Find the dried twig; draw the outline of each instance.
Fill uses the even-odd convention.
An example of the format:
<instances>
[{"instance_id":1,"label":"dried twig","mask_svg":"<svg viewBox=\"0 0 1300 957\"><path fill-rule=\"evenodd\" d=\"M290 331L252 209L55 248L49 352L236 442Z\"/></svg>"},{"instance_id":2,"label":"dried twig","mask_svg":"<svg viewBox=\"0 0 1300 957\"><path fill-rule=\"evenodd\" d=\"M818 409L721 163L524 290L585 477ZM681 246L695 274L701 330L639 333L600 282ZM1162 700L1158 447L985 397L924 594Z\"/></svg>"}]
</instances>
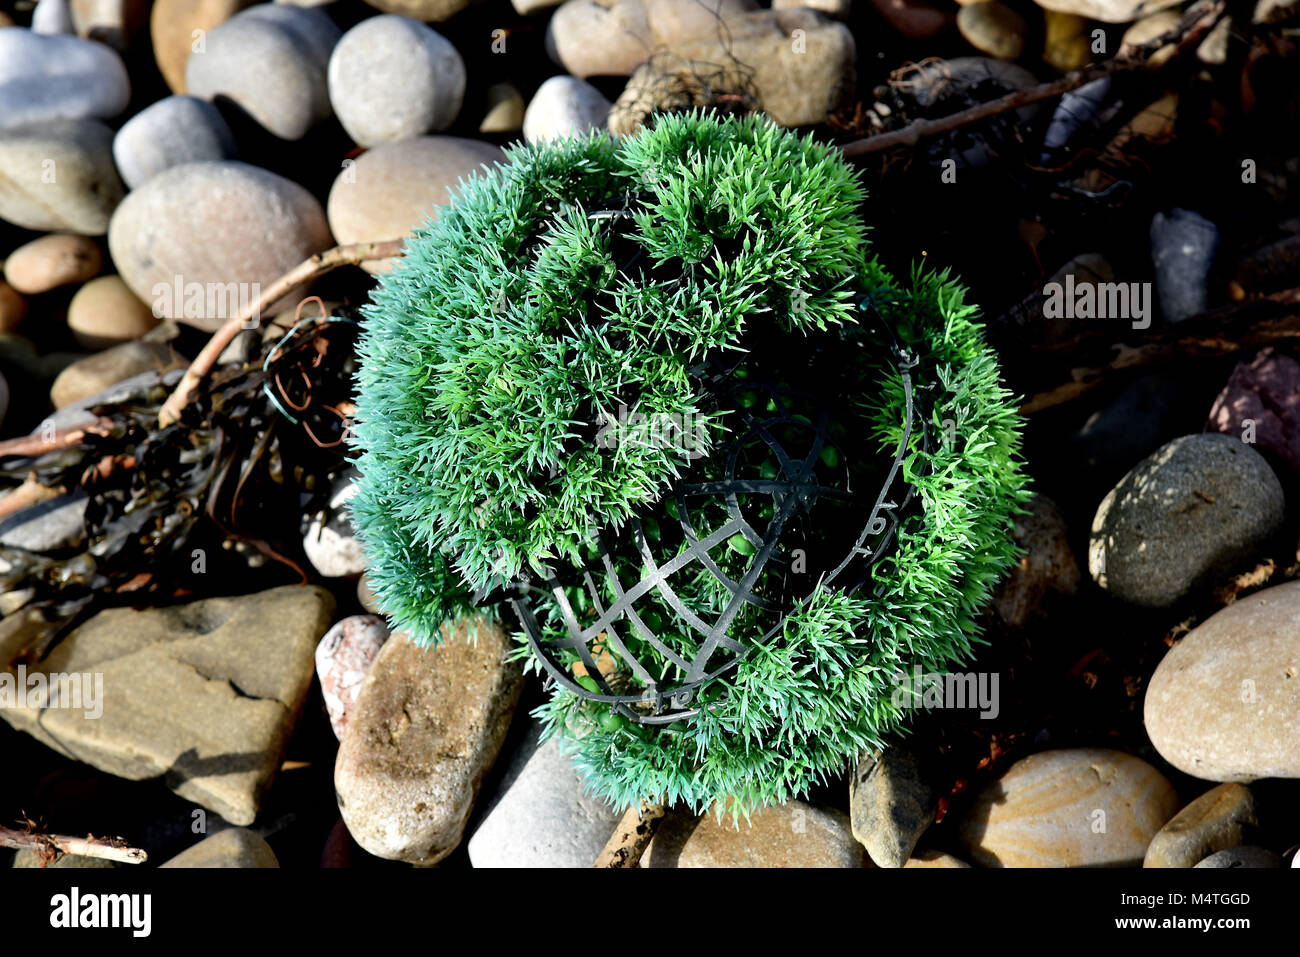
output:
<instances>
[{"instance_id":1,"label":"dried twig","mask_svg":"<svg viewBox=\"0 0 1300 957\"><path fill-rule=\"evenodd\" d=\"M1224 356L1286 340L1300 341L1300 287L1251 300L1183 321L1171 328L1148 336L1137 344L1118 343L1111 347L1118 350L1111 360L1098 366L1072 369L1070 381L1030 396L1020 408L1021 414L1028 415L1072 401L1104 383L1108 373L1148 366L1172 359ZM1075 349L1078 343L1063 343L1053 351Z\"/></svg>"},{"instance_id":2,"label":"dried twig","mask_svg":"<svg viewBox=\"0 0 1300 957\"><path fill-rule=\"evenodd\" d=\"M629 808L620 820L618 825L593 866L597 868L633 868L637 866L644 852L654 835L666 812L665 805L658 803L642 802L640 808Z\"/></svg>"},{"instance_id":3,"label":"dried twig","mask_svg":"<svg viewBox=\"0 0 1300 957\"><path fill-rule=\"evenodd\" d=\"M1198 0L1187 12L1178 26L1151 40L1122 52L1116 57L1072 72L1056 80L998 98L938 119L919 119L900 129L878 134L844 144L840 148L846 158L856 158L899 147L914 146L924 139L1044 100L1056 97L1108 75L1144 68L1152 54L1170 44L1176 44L1175 56L1199 42L1213 27L1224 14L1224 0Z\"/></svg>"},{"instance_id":4,"label":"dried twig","mask_svg":"<svg viewBox=\"0 0 1300 957\"><path fill-rule=\"evenodd\" d=\"M132 864L145 863L149 856L143 849L132 847L123 839L114 837L98 838L91 835L85 838L34 833L30 830L20 830L0 827L0 846L16 849L33 849L45 863L51 863L62 854L71 854Z\"/></svg>"},{"instance_id":5,"label":"dried twig","mask_svg":"<svg viewBox=\"0 0 1300 957\"><path fill-rule=\"evenodd\" d=\"M359 264L366 261L387 259L402 255L403 239L383 242L354 244L336 247L313 256L273 282L253 304L233 317L214 333L204 348L191 364L171 395L160 409L158 420L161 428L175 422L201 382L209 373L224 350L242 329L251 328L247 324L296 287L341 266Z\"/></svg>"}]
</instances>

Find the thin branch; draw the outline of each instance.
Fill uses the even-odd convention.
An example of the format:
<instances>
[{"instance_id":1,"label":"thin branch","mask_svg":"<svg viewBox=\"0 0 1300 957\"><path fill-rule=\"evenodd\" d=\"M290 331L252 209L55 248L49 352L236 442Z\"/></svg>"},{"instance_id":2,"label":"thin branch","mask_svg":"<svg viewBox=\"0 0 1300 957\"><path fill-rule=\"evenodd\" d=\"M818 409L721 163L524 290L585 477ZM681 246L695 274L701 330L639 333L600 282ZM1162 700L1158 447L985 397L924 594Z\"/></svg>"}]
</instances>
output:
<instances>
[{"instance_id":1,"label":"thin branch","mask_svg":"<svg viewBox=\"0 0 1300 957\"><path fill-rule=\"evenodd\" d=\"M1116 57L1072 72L1056 80L1025 90L1018 91L942 118L917 120L900 129L871 136L844 144L840 148L846 158L852 159L899 147L915 146L924 139L1044 100L1056 97L1108 75L1144 68L1152 54L1170 44L1176 44L1175 57L1200 41L1224 14L1224 0L1201 0L1189 9L1178 26L1143 44L1124 50Z\"/></svg>"},{"instance_id":2,"label":"thin branch","mask_svg":"<svg viewBox=\"0 0 1300 957\"><path fill-rule=\"evenodd\" d=\"M1072 369L1070 381L1030 396L1020 407L1021 414L1028 415L1067 403L1090 392L1107 381L1107 374L1145 367L1174 359L1220 357L1280 342L1300 340L1300 288L1261 297L1185 320L1171 328L1149 336L1137 344L1118 343L1111 347L1119 350L1110 361L1098 366ZM1251 324L1234 329L1225 327L1234 320L1248 318ZM1062 351L1072 344L1062 344Z\"/></svg>"},{"instance_id":3,"label":"thin branch","mask_svg":"<svg viewBox=\"0 0 1300 957\"><path fill-rule=\"evenodd\" d=\"M594 868L636 868L666 812L664 804L643 802L639 808L629 808L620 820L617 827L594 864Z\"/></svg>"},{"instance_id":4,"label":"thin branch","mask_svg":"<svg viewBox=\"0 0 1300 957\"><path fill-rule=\"evenodd\" d=\"M403 240L339 246L312 256L273 282L253 304L229 320L213 334L204 348L191 364L171 395L160 409L158 420L162 429L178 420L180 412L188 403L201 382L210 372L225 349L241 330L255 327L264 311L296 287L341 266L359 264L366 261L387 259L402 255Z\"/></svg>"},{"instance_id":5,"label":"thin branch","mask_svg":"<svg viewBox=\"0 0 1300 957\"><path fill-rule=\"evenodd\" d=\"M92 434L103 436L110 435L115 423L111 419L101 417L91 422L58 430L48 437L38 433L14 438L0 442L0 458L9 457L32 457L63 449L80 445L86 436Z\"/></svg>"},{"instance_id":6,"label":"thin branch","mask_svg":"<svg viewBox=\"0 0 1300 957\"><path fill-rule=\"evenodd\" d=\"M62 853L110 860L122 863L137 864L146 862L149 856L143 849L132 847L123 839L114 837L98 838L92 835L85 838L78 838L69 836L40 834L29 831L0 827L0 846L16 849L33 849L45 865L55 862Z\"/></svg>"}]
</instances>

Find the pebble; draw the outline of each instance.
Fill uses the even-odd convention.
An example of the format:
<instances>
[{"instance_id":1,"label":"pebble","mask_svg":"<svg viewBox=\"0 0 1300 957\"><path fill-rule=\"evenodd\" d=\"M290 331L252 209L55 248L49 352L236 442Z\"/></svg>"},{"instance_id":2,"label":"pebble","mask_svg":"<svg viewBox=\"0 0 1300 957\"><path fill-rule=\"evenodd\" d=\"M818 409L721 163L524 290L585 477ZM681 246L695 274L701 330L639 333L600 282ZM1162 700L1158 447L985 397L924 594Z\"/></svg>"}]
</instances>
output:
<instances>
[{"instance_id":1,"label":"pebble","mask_svg":"<svg viewBox=\"0 0 1300 957\"><path fill-rule=\"evenodd\" d=\"M71 35L75 33L69 0L39 0L32 13L31 28L32 33L46 35Z\"/></svg>"},{"instance_id":2,"label":"pebble","mask_svg":"<svg viewBox=\"0 0 1300 957\"><path fill-rule=\"evenodd\" d=\"M441 22L450 18L468 6L472 0L365 0L369 5L387 13L399 14L426 22Z\"/></svg>"},{"instance_id":3,"label":"pebble","mask_svg":"<svg viewBox=\"0 0 1300 957\"><path fill-rule=\"evenodd\" d=\"M983 53L1004 60L1017 60L1023 52L1029 25L1018 13L996 0L982 2L960 7L956 19L959 31L970 44Z\"/></svg>"},{"instance_id":4,"label":"pebble","mask_svg":"<svg viewBox=\"0 0 1300 957\"><path fill-rule=\"evenodd\" d=\"M86 237L67 234L50 234L27 243L10 254L4 264L4 278L18 292L31 295L39 294L64 285L84 282L97 275L102 267L102 255L99 244Z\"/></svg>"},{"instance_id":5,"label":"pebble","mask_svg":"<svg viewBox=\"0 0 1300 957\"><path fill-rule=\"evenodd\" d=\"M910 869L925 868L938 868L949 869L970 868L969 864L950 854L936 850L925 850L916 852L903 866Z\"/></svg>"},{"instance_id":6,"label":"pebble","mask_svg":"<svg viewBox=\"0 0 1300 957\"><path fill-rule=\"evenodd\" d=\"M742 817L738 829L733 828L729 813L721 824L713 811L700 818L683 842L668 855L666 847L654 848L670 834L658 833L647 850L651 867L675 866L679 868L859 868L870 866L861 846L853 837L849 817L839 810L815 807L797 799L754 813L748 825Z\"/></svg>"},{"instance_id":7,"label":"pebble","mask_svg":"<svg viewBox=\"0 0 1300 957\"><path fill-rule=\"evenodd\" d=\"M1270 347L1262 350L1249 361L1240 363L1235 367L1227 383L1212 405L1205 427L1206 431L1222 433L1250 443L1264 453L1275 457L1300 474L1300 363L1291 357L1279 354Z\"/></svg>"},{"instance_id":8,"label":"pebble","mask_svg":"<svg viewBox=\"0 0 1300 957\"><path fill-rule=\"evenodd\" d=\"M968 858L982 867L1055 867L1140 866L1151 838L1178 811L1179 801L1171 784L1147 762L1121 752L1096 747L1044 751L1017 761L1000 779L985 787L960 825L960 838Z\"/></svg>"},{"instance_id":9,"label":"pebble","mask_svg":"<svg viewBox=\"0 0 1300 957\"><path fill-rule=\"evenodd\" d=\"M566 0L553 14L548 24L545 43L549 57L573 76L585 79L591 76L628 76L651 55L655 48L643 0Z\"/></svg>"},{"instance_id":10,"label":"pebble","mask_svg":"<svg viewBox=\"0 0 1300 957\"><path fill-rule=\"evenodd\" d=\"M0 333L10 333L19 326L27 312L27 304L25 299L4 280L0 280Z\"/></svg>"},{"instance_id":11,"label":"pebble","mask_svg":"<svg viewBox=\"0 0 1300 957\"><path fill-rule=\"evenodd\" d=\"M192 53L186 65L186 90L191 95L210 100L222 95L233 101L269 132L285 140L300 140L315 123L332 116L326 74L330 54L343 33L322 10L283 5L262 4L240 12L210 31L206 38L206 49Z\"/></svg>"},{"instance_id":12,"label":"pebble","mask_svg":"<svg viewBox=\"0 0 1300 957\"><path fill-rule=\"evenodd\" d=\"M1193 866L1197 868L1239 869L1237 868L1260 869L1282 868L1281 856L1271 851L1257 847L1237 847L1219 851L1207 857Z\"/></svg>"},{"instance_id":13,"label":"pebble","mask_svg":"<svg viewBox=\"0 0 1300 957\"><path fill-rule=\"evenodd\" d=\"M1068 527L1059 506L1047 496L1035 495L1027 506L1030 514L1013 516L1013 530L1017 545L1024 550L1024 555L994 592L994 607L1000 618L1010 627L1022 627L1031 621L1045 617L1052 601L1076 595L1082 576L1069 541Z\"/></svg>"},{"instance_id":14,"label":"pebble","mask_svg":"<svg viewBox=\"0 0 1300 957\"><path fill-rule=\"evenodd\" d=\"M1245 782L1263 778L1300 778L1300 644L1300 582L1288 582L1238 599L1196 627L1172 648L1159 663L1149 683L1143 709L1147 733L1160 755L1177 769L1203 780Z\"/></svg>"},{"instance_id":15,"label":"pebble","mask_svg":"<svg viewBox=\"0 0 1300 957\"><path fill-rule=\"evenodd\" d=\"M525 140L530 143L544 142L604 130L612 105L598 89L582 80L571 76L556 76L545 81L535 93L525 112L522 129Z\"/></svg>"},{"instance_id":16,"label":"pebble","mask_svg":"<svg viewBox=\"0 0 1300 957\"><path fill-rule=\"evenodd\" d=\"M1051 10L1078 15L1093 20L1097 20L1108 23L1129 23L1155 11L1177 6L1182 0L1035 0L1038 6Z\"/></svg>"},{"instance_id":17,"label":"pebble","mask_svg":"<svg viewBox=\"0 0 1300 957\"><path fill-rule=\"evenodd\" d=\"M209 32L257 0L154 0L150 18L150 30L155 60L166 83L173 93L181 94L186 92L185 73L188 59L196 46L206 47Z\"/></svg>"},{"instance_id":18,"label":"pebble","mask_svg":"<svg viewBox=\"0 0 1300 957\"><path fill-rule=\"evenodd\" d=\"M451 126L460 111L466 86L465 64L454 46L443 36L422 23L403 16L383 15L366 19L343 35L330 57L327 74L330 100L341 125L357 144L367 147L404 140Z\"/></svg>"},{"instance_id":19,"label":"pebble","mask_svg":"<svg viewBox=\"0 0 1300 957\"><path fill-rule=\"evenodd\" d=\"M180 164L199 161L232 159L238 154L234 135L216 107L206 101L191 96L177 95L160 100L136 114L118 131L113 144L113 155L122 178L130 189L136 189L158 173Z\"/></svg>"},{"instance_id":20,"label":"pebble","mask_svg":"<svg viewBox=\"0 0 1300 957\"><path fill-rule=\"evenodd\" d=\"M1219 230L1213 222L1193 211L1175 208L1169 214L1156 213L1149 230L1155 276L1155 286L1162 314L1166 322L1177 322L1208 311L1208 278L1219 245Z\"/></svg>"},{"instance_id":21,"label":"pebble","mask_svg":"<svg viewBox=\"0 0 1300 957\"><path fill-rule=\"evenodd\" d=\"M315 663L327 712L336 737L341 740L348 721L348 713L354 704L364 679L380 650L390 635L389 628L383 619L374 615L357 615L338 621L323 637L315 652Z\"/></svg>"},{"instance_id":22,"label":"pebble","mask_svg":"<svg viewBox=\"0 0 1300 957\"><path fill-rule=\"evenodd\" d=\"M534 724L526 741L507 766L496 803L488 811L466 845L473 868L590 868L613 833L621 817L609 804L586 793L586 785L576 772L570 759L560 751L558 737L540 744L541 727Z\"/></svg>"},{"instance_id":23,"label":"pebble","mask_svg":"<svg viewBox=\"0 0 1300 957\"><path fill-rule=\"evenodd\" d=\"M772 7L775 10L797 8L804 8L813 10L835 19L842 20L847 20L851 12L852 0L773 0Z\"/></svg>"},{"instance_id":24,"label":"pebble","mask_svg":"<svg viewBox=\"0 0 1300 957\"><path fill-rule=\"evenodd\" d=\"M475 618L476 641L470 641L463 622L433 650L418 648L399 633L384 645L366 677L338 749L334 778L339 809L350 833L361 847L380 858L432 865L450 854L460 843L483 778L496 760L524 684L521 665L507 660L515 645L500 627Z\"/></svg>"},{"instance_id":25,"label":"pebble","mask_svg":"<svg viewBox=\"0 0 1300 957\"><path fill-rule=\"evenodd\" d=\"M0 545L36 552L52 551L80 545L86 538L85 517L89 497L84 491L78 490L73 493L30 505L0 520Z\"/></svg>"},{"instance_id":26,"label":"pebble","mask_svg":"<svg viewBox=\"0 0 1300 957\"><path fill-rule=\"evenodd\" d=\"M90 281L79 289L69 304L67 322L79 343L88 350L99 350L135 340L157 326L160 320L153 313L150 306L141 301L118 276L105 276Z\"/></svg>"},{"instance_id":27,"label":"pebble","mask_svg":"<svg viewBox=\"0 0 1300 957\"><path fill-rule=\"evenodd\" d=\"M263 289L310 256L335 245L319 202L301 186L262 169L234 161L190 163L168 169L129 194L114 216L107 237L112 258L125 282L160 314L211 332L238 312L235 300L255 301ZM202 291L204 303L211 302L215 308L198 310L190 289ZM270 308L297 301L301 289L290 292Z\"/></svg>"},{"instance_id":28,"label":"pebble","mask_svg":"<svg viewBox=\"0 0 1300 957\"><path fill-rule=\"evenodd\" d=\"M897 745L892 745L882 751L863 753L849 782L850 815L852 834L865 848L872 862L880 868L897 868L905 866L921 836L934 820L939 796L928 780L917 754Z\"/></svg>"},{"instance_id":29,"label":"pebble","mask_svg":"<svg viewBox=\"0 0 1300 957\"><path fill-rule=\"evenodd\" d=\"M522 95L514 85L509 83L501 83L490 86L486 92L487 111L479 125L479 133L512 133L521 131L525 113L525 104Z\"/></svg>"},{"instance_id":30,"label":"pebble","mask_svg":"<svg viewBox=\"0 0 1300 957\"><path fill-rule=\"evenodd\" d=\"M56 409L63 409L129 378L148 372L156 372L188 365L165 344L135 341L121 344L70 364L55 378L50 390L51 401Z\"/></svg>"},{"instance_id":31,"label":"pebble","mask_svg":"<svg viewBox=\"0 0 1300 957\"><path fill-rule=\"evenodd\" d=\"M126 110L131 91L127 70L118 54L103 44L64 35L44 35L23 29L0 29L0 130L53 122L57 120L110 119Z\"/></svg>"},{"instance_id":32,"label":"pebble","mask_svg":"<svg viewBox=\"0 0 1300 957\"><path fill-rule=\"evenodd\" d=\"M308 558L317 571L324 577L343 577L360 574L365 568L363 551L344 505L355 493L357 488L351 477L341 480L333 490L328 503L327 516L323 522L320 517L313 519L304 537L303 545Z\"/></svg>"},{"instance_id":33,"label":"pebble","mask_svg":"<svg viewBox=\"0 0 1300 957\"><path fill-rule=\"evenodd\" d=\"M1124 33L1121 40L1121 46L1135 47L1158 37L1179 25L1182 15L1175 9L1166 9L1147 15L1130 25ZM1161 66L1169 60L1175 51L1175 45L1171 43L1163 46L1150 56L1147 62L1153 67Z\"/></svg>"},{"instance_id":34,"label":"pebble","mask_svg":"<svg viewBox=\"0 0 1300 957\"><path fill-rule=\"evenodd\" d=\"M852 33L845 24L830 21L810 9L791 9L779 11L763 10L729 18L725 38L715 29L704 35L675 42L670 53L638 68L612 109L609 126L611 132L622 137L638 129L653 109L667 105L663 97L680 95L669 88L699 89L701 64L726 64L737 60L751 66L752 74L748 78L765 112L780 126L794 127L821 123L854 92L856 48ZM665 75L674 76L676 83L664 84Z\"/></svg>"},{"instance_id":35,"label":"pebble","mask_svg":"<svg viewBox=\"0 0 1300 957\"><path fill-rule=\"evenodd\" d=\"M95 708L0 708L1 719L59 751L110 774L135 781L162 777L174 792L240 826L250 825L257 816L261 795L280 766L293 725L311 685L313 648L330 624L334 602L328 592L312 586L291 585L231 598L215 598L138 611L127 607L103 609L66 635L38 665L42 673L79 673L91 670L103 675L102 696ZM38 611L23 611L0 620L0 660L8 662L42 626Z\"/></svg>"},{"instance_id":36,"label":"pebble","mask_svg":"<svg viewBox=\"0 0 1300 957\"><path fill-rule=\"evenodd\" d=\"M364 572L358 579L357 590L358 602L366 612L383 618L384 612L378 603L378 599L371 587L368 577Z\"/></svg>"},{"instance_id":37,"label":"pebble","mask_svg":"<svg viewBox=\"0 0 1300 957\"><path fill-rule=\"evenodd\" d=\"M398 239L408 236L437 212L436 207L446 204L460 181L504 161L504 154L498 147L481 141L449 136L427 136L378 146L364 153L338 175L327 199L328 222L339 244ZM365 263L370 272L386 272L392 263Z\"/></svg>"},{"instance_id":38,"label":"pebble","mask_svg":"<svg viewBox=\"0 0 1300 957\"><path fill-rule=\"evenodd\" d=\"M1045 34L1043 59L1058 72L1065 73L1081 68L1091 61L1091 38L1088 31L1089 20L1078 15L1044 10Z\"/></svg>"},{"instance_id":39,"label":"pebble","mask_svg":"<svg viewBox=\"0 0 1300 957\"><path fill-rule=\"evenodd\" d=\"M1214 26L1197 48L1197 56L1200 61L1209 65L1220 65L1226 62L1229 42L1231 35L1231 18L1224 17Z\"/></svg>"},{"instance_id":40,"label":"pebble","mask_svg":"<svg viewBox=\"0 0 1300 957\"><path fill-rule=\"evenodd\" d=\"M1240 846L1252 837L1259 824L1254 796L1249 787L1236 783L1225 783L1214 788L1194 800L1162 827L1148 846L1143 866L1147 868L1188 868L1217 851Z\"/></svg>"},{"instance_id":41,"label":"pebble","mask_svg":"<svg viewBox=\"0 0 1300 957\"><path fill-rule=\"evenodd\" d=\"M94 237L105 233L110 216L126 192L112 161L112 130L95 119L47 121L31 126L0 129L0 166L8 180L0 194L0 218L27 229L42 231L65 231Z\"/></svg>"},{"instance_id":42,"label":"pebble","mask_svg":"<svg viewBox=\"0 0 1300 957\"><path fill-rule=\"evenodd\" d=\"M207 837L159 866L163 868L279 868L279 862L267 842L257 833L242 827L224 829Z\"/></svg>"},{"instance_id":43,"label":"pebble","mask_svg":"<svg viewBox=\"0 0 1300 957\"><path fill-rule=\"evenodd\" d=\"M1281 483L1262 456L1247 444L1222 434L1201 434L1182 437L1169 442L1135 466L1103 499L1092 521L1088 569L1098 585L1121 600L1148 607L1169 608L1197 589L1208 586L1249 561L1282 526L1285 505Z\"/></svg>"}]
</instances>

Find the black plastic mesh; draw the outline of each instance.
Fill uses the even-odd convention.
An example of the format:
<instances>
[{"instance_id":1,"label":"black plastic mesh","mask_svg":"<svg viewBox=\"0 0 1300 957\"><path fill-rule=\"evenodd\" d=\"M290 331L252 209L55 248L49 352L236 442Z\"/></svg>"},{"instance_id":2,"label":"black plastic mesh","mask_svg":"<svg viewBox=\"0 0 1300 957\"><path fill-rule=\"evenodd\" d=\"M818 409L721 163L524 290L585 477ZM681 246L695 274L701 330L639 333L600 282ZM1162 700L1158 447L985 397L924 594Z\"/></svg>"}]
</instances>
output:
<instances>
[{"instance_id":1,"label":"black plastic mesh","mask_svg":"<svg viewBox=\"0 0 1300 957\"><path fill-rule=\"evenodd\" d=\"M796 398L804 409L812 396L781 387L760 387L767 401L756 403L762 411L738 410L740 428L733 430L730 443L715 453L725 464L720 479L702 480L685 475L659 504L658 518L681 527L679 547L669 555L657 555L643 521L657 521L651 514L631 521L622 529L594 533L595 558L566 582L585 590L590 608L584 616L574 611L564 584L552 574L538 585L521 585L511 601L533 651L552 681L585 699L608 704L615 713L642 724L667 724L698 714L695 700L701 688L735 667L748 651L779 636L788 612L809 599L816 587L797 592L791 572L796 546L814 516L819 529L835 528L845 546L838 561L822 566L813 584L855 592L870 579L872 566L890 549L899 522L915 494L902 475L902 464L914 431L928 444L924 416L918 413L911 376L914 359L893 343L890 355L902 379L906 408L902 442L877 487L858 491L844 463L828 464L825 454L833 410L821 404L814 417L794 413ZM729 598L720 614L703 616L680 597L673 580L703 568L723 585ZM530 596L533 587L553 594L567 632L560 640L547 640ZM646 605L670 608L687 635L671 644L647 621ZM736 540L753 554L739 578L729 575L713 555L719 547ZM596 663L598 649L618 659L621 674L631 673L638 687L613 688ZM738 635L732 625L746 604L764 612L764 627ZM597 690L582 685L565 663L564 650L577 655ZM637 557L638 576L624 581L613 556ZM630 643L651 646L664 662L649 664L628 648ZM766 522L756 518L755 500L770 505ZM689 642L694 653L679 650Z\"/></svg>"}]
</instances>

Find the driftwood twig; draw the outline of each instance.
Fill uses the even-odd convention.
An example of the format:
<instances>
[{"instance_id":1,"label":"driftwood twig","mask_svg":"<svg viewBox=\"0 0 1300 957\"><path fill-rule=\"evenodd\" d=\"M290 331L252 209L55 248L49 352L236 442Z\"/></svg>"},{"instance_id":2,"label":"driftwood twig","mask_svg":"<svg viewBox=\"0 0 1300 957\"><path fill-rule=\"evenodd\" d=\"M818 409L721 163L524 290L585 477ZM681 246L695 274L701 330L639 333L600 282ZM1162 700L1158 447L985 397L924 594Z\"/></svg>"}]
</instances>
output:
<instances>
[{"instance_id":1,"label":"driftwood twig","mask_svg":"<svg viewBox=\"0 0 1300 957\"><path fill-rule=\"evenodd\" d=\"M643 801L639 807L629 808L620 820L614 833L610 838L593 866L597 868L636 868L666 812L664 804Z\"/></svg>"},{"instance_id":2,"label":"driftwood twig","mask_svg":"<svg viewBox=\"0 0 1300 957\"><path fill-rule=\"evenodd\" d=\"M122 863L135 864L147 862L148 856L143 849L132 847L123 839L114 837L98 838L92 835L84 838L36 833L32 830L22 830L0 827L0 846L16 849L34 849L44 865L55 862L62 853L104 859Z\"/></svg>"},{"instance_id":3,"label":"driftwood twig","mask_svg":"<svg viewBox=\"0 0 1300 957\"><path fill-rule=\"evenodd\" d=\"M856 158L899 147L915 146L922 140L981 120L1064 94L1108 75L1145 68L1152 54L1173 43L1178 55L1202 39L1224 14L1224 0L1200 0L1187 11L1179 25L1151 40L1123 51L1117 56L1072 72L1056 80L1009 94L938 119L918 119L900 129L877 134L844 144L840 148L846 158Z\"/></svg>"},{"instance_id":4,"label":"driftwood twig","mask_svg":"<svg viewBox=\"0 0 1300 957\"><path fill-rule=\"evenodd\" d=\"M238 313L217 330L189 367L159 412L159 426L164 428L175 422L199 385L211 371L217 360L238 333L260 317L263 312L294 288L341 266L359 264L366 261L387 259L402 255L403 240L339 246L312 256L273 282L252 305Z\"/></svg>"}]
</instances>

